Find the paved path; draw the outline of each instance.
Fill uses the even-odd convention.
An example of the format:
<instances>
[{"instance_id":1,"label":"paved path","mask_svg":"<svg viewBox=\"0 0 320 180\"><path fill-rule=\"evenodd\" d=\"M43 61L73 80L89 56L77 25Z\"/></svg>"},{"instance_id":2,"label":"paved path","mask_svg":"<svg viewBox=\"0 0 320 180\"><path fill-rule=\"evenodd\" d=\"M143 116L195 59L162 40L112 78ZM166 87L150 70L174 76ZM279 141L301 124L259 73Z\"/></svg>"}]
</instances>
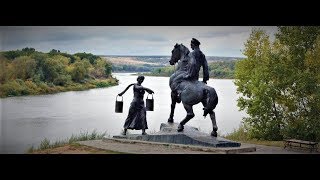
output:
<instances>
[{"instance_id":1,"label":"paved path","mask_svg":"<svg viewBox=\"0 0 320 180\"><path fill-rule=\"evenodd\" d=\"M79 142L80 144L97 148L102 149L109 150L126 153L139 154L212 154L212 152L198 151L194 151L189 149L176 146L166 145L151 144L137 143L123 143L115 141L111 141L93 140L91 141L83 141Z\"/></svg>"},{"instance_id":2,"label":"paved path","mask_svg":"<svg viewBox=\"0 0 320 180\"><path fill-rule=\"evenodd\" d=\"M242 154L310 154L310 152L293 149L285 149L281 147L270 146L260 145L255 145L256 147L256 151L254 152L246 152ZM314 151L313 153L315 153Z\"/></svg>"},{"instance_id":3,"label":"paved path","mask_svg":"<svg viewBox=\"0 0 320 180\"><path fill-rule=\"evenodd\" d=\"M307 154L310 152L289 149L289 150L279 147L259 145L248 144L242 143L242 146L236 151L228 151L233 148L214 148L194 146L180 145L162 143L144 142L125 140L119 140L106 139L102 140L79 141L80 144L97 148L102 149L120 152L126 153L139 154L227 154L231 153L252 154ZM251 150L254 148L257 150L255 151ZM254 152L245 152L247 151L253 151Z\"/></svg>"}]
</instances>

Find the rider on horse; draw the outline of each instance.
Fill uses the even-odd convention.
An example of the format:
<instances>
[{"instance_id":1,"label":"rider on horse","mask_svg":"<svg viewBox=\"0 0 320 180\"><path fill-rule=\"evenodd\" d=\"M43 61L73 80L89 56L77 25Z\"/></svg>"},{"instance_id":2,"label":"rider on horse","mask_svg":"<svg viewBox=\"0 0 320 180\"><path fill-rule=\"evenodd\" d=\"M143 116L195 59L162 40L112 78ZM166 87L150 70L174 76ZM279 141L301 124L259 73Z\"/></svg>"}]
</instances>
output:
<instances>
[{"instance_id":1,"label":"rider on horse","mask_svg":"<svg viewBox=\"0 0 320 180\"><path fill-rule=\"evenodd\" d=\"M171 108L170 115L168 119L168 123L173 123L174 112L177 101L177 92L181 98L180 101L183 105L187 113L186 117L179 123L177 130L179 132L183 131L185 124L191 119L195 116L193 110L193 106L201 102L204 108L204 116L210 113L210 118L212 122L213 129L211 133L212 136L217 137L217 133L218 127L217 127L214 109L218 103L218 96L214 88L207 85L206 86L206 82L209 78L208 67L205 57L199 48L200 42L193 38L191 42L191 46L194 51L192 53L182 44L177 43L174 47L170 60L170 65L174 65L178 62L177 70L170 77L169 81L169 85L171 89ZM199 73L201 66L203 66L204 76L203 81L198 81L199 77Z\"/></svg>"},{"instance_id":2,"label":"rider on horse","mask_svg":"<svg viewBox=\"0 0 320 180\"><path fill-rule=\"evenodd\" d=\"M183 77L185 80L194 81L199 79L199 73L202 65L203 69L203 81L206 85L209 78L209 71L207 61L204 54L202 52L199 47L200 43L197 39L193 38L192 37L191 43L191 47L193 51L190 54L190 60L187 71L186 75ZM181 101L181 91L179 90L177 90L177 102L180 103ZM208 113L205 105L204 112L204 116ZM204 93L207 94L207 92Z\"/></svg>"}]
</instances>

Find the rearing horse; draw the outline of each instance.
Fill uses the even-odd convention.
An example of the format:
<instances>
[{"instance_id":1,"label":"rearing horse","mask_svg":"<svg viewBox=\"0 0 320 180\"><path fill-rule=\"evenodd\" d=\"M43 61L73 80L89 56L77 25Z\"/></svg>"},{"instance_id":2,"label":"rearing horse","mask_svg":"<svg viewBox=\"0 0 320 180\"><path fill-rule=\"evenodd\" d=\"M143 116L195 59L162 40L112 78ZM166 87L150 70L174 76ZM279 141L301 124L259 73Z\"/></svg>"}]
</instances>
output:
<instances>
[{"instance_id":1,"label":"rearing horse","mask_svg":"<svg viewBox=\"0 0 320 180\"><path fill-rule=\"evenodd\" d=\"M177 97L176 90L179 90L181 93L181 100L184 107L187 112L187 116L180 122L178 128L178 132L183 131L185 124L191 119L195 116L193 112L193 106L201 102L204 107L204 116L206 116L209 112L212 123L213 129L211 136L217 137L217 132L218 128L216 124L215 112L213 111L218 103L218 97L216 92L214 88L208 86L204 83L197 80L192 81L183 79L184 75L186 75L188 67L190 61L194 61L194 57L190 56L190 50L182 44L176 44L173 49L170 61L170 65L175 65L178 61L178 66L175 73L171 75L169 83L171 90L171 100L172 100L170 116L168 120L169 123L173 123L174 119L173 118L174 114L175 106L177 102Z\"/></svg>"}]
</instances>

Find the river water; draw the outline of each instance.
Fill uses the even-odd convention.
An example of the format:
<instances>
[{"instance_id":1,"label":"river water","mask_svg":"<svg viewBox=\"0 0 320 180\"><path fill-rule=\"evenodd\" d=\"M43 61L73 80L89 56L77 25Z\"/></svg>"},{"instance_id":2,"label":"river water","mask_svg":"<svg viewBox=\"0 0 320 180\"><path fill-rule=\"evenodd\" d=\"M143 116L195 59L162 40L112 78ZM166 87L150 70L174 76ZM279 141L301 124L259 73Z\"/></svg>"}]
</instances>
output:
<instances>
[{"instance_id":1,"label":"river water","mask_svg":"<svg viewBox=\"0 0 320 180\"><path fill-rule=\"evenodd\" d=\"M133 95L133 91L131 87L123 96L124 106L124 113L115 113L115 105L116 95L123 90L130 84L136 82L137 76L126 73L115 73L112 75L119 79L120 84L113 87L83 91L76 91L66 92L49 95L42 95L4 98L0 99L0 153L23 153L31 146L38 146L41 141L45 138L54 141L68 138L73 134L78 134L81 132L91 132L95 130L98 132L105 132L109 135L118 135L121 131L126 118ZM246 113L238 111L236 88L232 80L210 79L207 84L216 89L220 101L215 109L219 134L223 135L231 132L239 126ZM169 116L171 100L170 98L169 77L146 77L142 85L154 90L154 111L147 111L147 120L149 129L145 132L151 133L159 130L160 124L166 122ZM186 124L199 128L203 132L210 133L212 128L210 117L203 118L202 103L194 106L195 117ZM175 122L179 122L187 115L182 104L177 104L174 118ZM141 133L141 131L130 130L129 133ZM146 99L147 93L144 98Z\"/></svg>"}]
</instances>

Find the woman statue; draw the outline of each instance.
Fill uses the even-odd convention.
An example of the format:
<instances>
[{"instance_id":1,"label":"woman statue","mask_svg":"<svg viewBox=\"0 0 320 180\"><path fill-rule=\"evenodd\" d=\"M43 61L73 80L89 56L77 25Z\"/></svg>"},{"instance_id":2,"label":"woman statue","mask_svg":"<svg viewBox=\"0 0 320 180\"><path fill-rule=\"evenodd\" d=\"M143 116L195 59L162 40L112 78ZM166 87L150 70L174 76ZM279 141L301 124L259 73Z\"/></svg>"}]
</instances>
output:
<instances>
[{"instance_id":1,"label":"woman statue","mask_svg":"<svg viewBox=\"0 0 320 180\"><path fill-rule=\"evenodd\" d=\"M144 103L144 99L143 101L145 91L146 91L150 94L154 93L151 89L147 88L146 88L141 85L144 80L145 76L138 76L137 81L137 83L130 84L124 91L117 95L121 96L132 86L133 86L134 96L134 98L130 106L129 113L126 120L125 121L123 135L126 135L127 129L141 130L142 128L142 135L146 134L145 130L148 129L146 117L146 109Z\"/></svg>"}]
</instances>

